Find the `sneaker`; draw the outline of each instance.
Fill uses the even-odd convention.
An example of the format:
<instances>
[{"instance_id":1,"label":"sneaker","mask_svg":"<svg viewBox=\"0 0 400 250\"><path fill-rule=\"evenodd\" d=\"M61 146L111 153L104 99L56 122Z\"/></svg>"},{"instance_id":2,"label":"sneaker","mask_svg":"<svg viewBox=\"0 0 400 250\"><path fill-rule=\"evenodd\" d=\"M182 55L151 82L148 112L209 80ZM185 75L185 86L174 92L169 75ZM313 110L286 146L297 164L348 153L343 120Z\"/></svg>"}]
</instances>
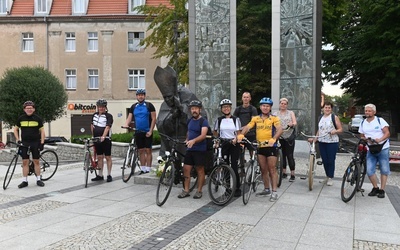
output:
<instances>
[{"instance_id":1,"label":"sneaker","mask_svg":"<svg viewBox=\"0 0 400 250\"><path fill-rule=\"evenodd\" d=\"M147 171L140 171L139 175L150 173Z\"/></svg>"},{"instance_id":2,"label":"sneaker","mask_svg":"<svg viewBox=\"0 0 400 250\"><path fill-rule=\"evenodd\" d=\"M367 195L370 196L377 196L379 192L379 187L373 187L373 188L369 194Z\"/></svg>"},{"instance_id":3,"label":"sneaker","mask_svg":"<svg viewBox=\"0 0 400 250\"><path fill-rule=\"evenodd\" d=\"M100 181L104 180L104 177L102 176L96 175L96 177L91 179L91 181Z\"/></svg>"},{"instance_id":4,"label":"sneaker","mask_svg":"<svg viewBox=\"0 0 400 250\"><path fill-rule=\"evenodd\" d=\"M18 188L23 188L28 186L28 182L24 181L18 185Z\"/></svg>"},{"instance_id":5,"label":"sneaker","mask_svg":"<svg viewBox=\"0 0 400 250\"><path fill-rule=\"evenodd\" d=\"M108 175L107 178L107 182L112 182L112 180L113 180L111 175Z\"/></svg>"},{"instance_id":6,"label":"sneaker","mask_svg":"<svg viewBox=\"0 0 400 250\"><path fill-rule=\"evenodd\" d=\"M381 190L378 191L378 193L377 197L380 198L385 198L385 191L381 189Z\"/></svg>"},{"instance_id":7,"label":"sneaker","mask_svg":"<svg viewBox=\"0 0 400 250\"><path fill-rule=\"evenodd\" d=\"M283 173L282 176L282 178L287 178L288 175L285 173Z\"/></svg>"},{"instance_id":8,"label":"sneaker","mask_svg":"<svg viewBox=\"0 0 400 250\"><path fill-rule=\"evenodd\" d=\"M242 193L241 189L239 188L238 188L235 190L234 197L240 197Z\"/></svg>"},{"instance_id":9,"label":"sneaker","mask_svg":"<svg viewBox=\"0 0 400 250\"><path fill-rule=\"evenodd\" d=\"M198 192L198 190L193 197L193 199L198 199L202 198L202 192Z\"/></svg>"},{"instance_id":10,"label":"sneaker","mask_svg":"<svg viewBox=\"0 0 400 250\"><path fill-rule=\"evenodd\" d=\"M45 186L44 182L41 180L37 180L37 186L43 187L44 186Z\"/></svg>"},{"instance_id":11,"label":"sneaker","mask_svg":"<svg viewBox=\"0 0 400 250\"><path fill-rule=\"evenodd\" d=\"M278 200L278 196L277 192L273 192L270 197L270 201L272 202L276 202L274 201Z\"/></svg>"},{"instance_id":12,"label":"sneaker","mask_svg":"<svg viewBox=\"0 0 400 250\"><path fill-rule=\"evenodd\" d=\"M264 190L256 194L256 196L267 196L271 194L271 193L270 189L264 189Z\"/></svg>"},{"instance_id":13,"label":"sneaker","mask_svg":"<svg viewBox=\"0 0 400 250\"><path fill-rule=\"evenodd\" d=\"M332 178L328 178L327 182L326 183L327 186L332 186L333 184Z\"/></svg>"},{"instance_id":14,"label":"sneaker","mask_svg":"<svg viewBox=\"0 0 400 250\"><path fill-rule=\"evenodd\" d=\"M178 196L178 198L185 198L190 196L189 192L187 192L183 190L182 191Z\"/></svg>"},{"instance_id":15,"label":"sneaker","mask_svg":"<svg viewBox=\"0 0 400 250\"><path fill-rule=\"evenodd\" d=\"M324 180L320 180L319 183L325 184L325 182L326 184L329 178L327 176Z\"/></svg>"},{"instance_id":16,"label":"sneaker","mask_svg":"<svg viewBox=\"0 0 400 250\"><path fill-rule=\"evenodd\" d=\"M289 182L294 182L295 180L295 176L293 175L292 174L289 180Z\"/></svg>"}]
</instances>

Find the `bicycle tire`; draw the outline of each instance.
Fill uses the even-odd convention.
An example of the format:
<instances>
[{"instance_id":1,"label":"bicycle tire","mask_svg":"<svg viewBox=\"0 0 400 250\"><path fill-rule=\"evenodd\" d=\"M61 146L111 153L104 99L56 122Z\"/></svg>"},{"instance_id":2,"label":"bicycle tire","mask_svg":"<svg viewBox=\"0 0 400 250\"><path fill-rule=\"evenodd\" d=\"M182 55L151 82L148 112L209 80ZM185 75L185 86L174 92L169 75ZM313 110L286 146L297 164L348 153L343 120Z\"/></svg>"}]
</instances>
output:
<instances>
[{"instance_id":1,"label":"bicycle tire","mask_svg":"<svg viewBox=\"0 0 400 250\"><path fill-rule=\"evenodd\" d=\"M252 162L247 168L245 173L245 177L242 186L242 194L243 204L245 205L248 203L251 196L251 194L253 190L253 182L255 178L253 178L255 171L254 162Z\"/></svg>"},{"instance_id":2,"label":"bicycle tire","mask_svg":"<svg viewBox=\"0 0 400 250\"><path fill-rule=\"evenodd\" d=\"M89 171L91 166L91 157L89 153L90 152L86 152L85 154L84 163L84 168L85 174L84 178L85 188L87 188L88 184L89 175Z\"/></svg>"},{"instance_id":3,"label":"bicycle tire","mask_svg":"<svg viewBox=\"0 0 400 250\"><path fill-rule=\"evenodd\" d=\"M315 157L314 155L310 155L309 160L309 167L308 174L309 186L309 190L312 191L313 189L314 176L315 166Z\"/></svg>"},{"instance_id":4,"label":"bicycle tire","mask_svg":"<svg viewBox=\"0 0 400 250\"><path fill-rule=\"evenodd\" d=\"M222 164L215 167L211 173L209 179L208 186L209 196L213 203L220 206L224 205L230 201L234 195L236 187L236 177L234 172L232 168L226 164Z\"/></svg>"},{"instance_id":5,"label":"bicycle tire","mask_svg":"<svg viewBox=\"0 0 400 250\"><path fill-rule=\"evenodd\" d=\"M127 183L130 179L132 175L133 177L136 166L136 159L137 155L133 147L129 147L122 167L121 166L122 172L122 181L126 183L126 181Z\"/></svg>"},{"instance_id":6,"label":"bicycle tire","mask_svg":"<svg viewBox=\"0 0 400 250\"><path fill-rule=\"evenodd\" d=\"M11 161L8 168L6 173L4 177L3 186L3 190L5 190L8 186L11 180L13 175L18 161L19 155L15 155L13 159Z\"/></svg>"},{"instance_id":7,"label":"bicycle tire","mask_svg":"<svg viewBox=\"0 0 400 250\"><path fill-rule=\"evenodd\" d=\"M366 159L365 159L361 162L359 170L360 175L358 189L359 191L363 191L362 188L365 178L367 169L366 166Z\"/></svg>"},{"instance_id":8,"label":"bicycle tire","mask_svg":"<svg viewBox=\"0 0 400 250\"><path fill-rule=\"evenodd\" d=\"M156 203L158 206L162 206L167 200L171 191L175 176L175 169L171 161L169 161L165 163L165 165L162 174L161 174L157 188L156 197Z\"/></svg>"},{"instance_id":9,"label":"bicycle tire","mask_svg":"<svg viewBox=\"0 0 400 250\"><path fill-rule=\"evenodd\" d=\"M58 168L59 161L58 156L56 152L52 150L46 150L41 152L40 156L39 161L41 172L41 179L42 181L46 181L53 177L56 172Z\"/></svg>"},{"instance_id":10,"label":"bicycle tire","mask_svg":"<svg viewBox=\"0 0 400 250\"><path fill-rule=\"evenodd\" d=\"M346 203L350 201L354 196L356 192L358 189L359 179L360 177L359 172L359 168L358 164L352 161L346 169L344 174L343 176L341 188L341 197L342 201L346 202Z\"/></svg>"},{"instance_id":11,"label":"bicycle tire","mask_svg":"<svg viewBox=\"0 0 400 250\"><path fill-rule=\"evenodd\" d=\"M283 176L283 158L282 149L279 148L278 151L278 153L276 165L276 170L278 178L277 181L277 187L280 187L282 182Z\"/></svg>"}]
</instances>

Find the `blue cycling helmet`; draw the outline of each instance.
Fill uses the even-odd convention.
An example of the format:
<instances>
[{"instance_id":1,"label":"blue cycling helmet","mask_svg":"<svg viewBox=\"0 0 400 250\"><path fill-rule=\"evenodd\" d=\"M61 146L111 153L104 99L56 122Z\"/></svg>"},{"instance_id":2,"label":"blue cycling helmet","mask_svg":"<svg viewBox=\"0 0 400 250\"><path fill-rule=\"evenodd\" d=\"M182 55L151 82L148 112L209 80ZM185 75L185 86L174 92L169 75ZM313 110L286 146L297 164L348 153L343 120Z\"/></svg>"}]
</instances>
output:
<instances>
[{"instance_id":1,"label":"blue cycling helmet","mask_svg":"<svg viewBox=\"0 0 400 250\"><path fill-rule=\"evenodd\" d=\"M260 101L259 103L260 105L265 104L270 104L268 105L273 106L273 101L268 97L263 97Z\"/></svg>"},{"instance_id":2,"label":"blue cycling helmet","mask_svg":"<svg viewBox=\"0 0 400 250\"><path fill-rule=\"evenodd\" d=\"M136 95L141 94L147 95L146 94L146 90L144 89L139 89L136 91Z\"/></svg>"}]
</instances>

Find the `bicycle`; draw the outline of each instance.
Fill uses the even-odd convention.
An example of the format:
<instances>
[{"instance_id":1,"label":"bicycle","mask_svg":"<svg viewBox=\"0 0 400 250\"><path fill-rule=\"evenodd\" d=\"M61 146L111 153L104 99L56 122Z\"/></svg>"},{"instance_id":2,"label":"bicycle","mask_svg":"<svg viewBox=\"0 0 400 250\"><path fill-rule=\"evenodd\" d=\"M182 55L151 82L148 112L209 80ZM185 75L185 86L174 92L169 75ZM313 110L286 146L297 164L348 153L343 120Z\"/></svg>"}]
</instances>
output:
<instances>
[{"instance_id":1,"label":"bicycle","mask_svg":"<svg viewBox=\"0 0 400 250\"><path fill-rule=\"evenodd\" d=\"M248 144L252 146L254 150L254 153L249 162L249 164L245 172L245 176L244 180L242 184L242 196L244 205L246 205L248 202L251 196L252 192L256 193L258 187L263 181L259 165L257 159L258 147L259 143L257 142L250 142L247 138L243 138L241 143L246 144Z\"/></svg>"},{"instance_id":2,"label":"bicycle","mask_svg":"<svg viewBox=\"0 0 400 250\"><path fill-rule=\"evenodd\" d=\"M57 154L54 150L50 149L46 149L40 152L39 161L41 172L41 180L46 181L53 177L56 172L58 168L58 163L59 163ZM6 145L12 144L17 146L17 149L13 158L10 163L5 175L3 183L3 190L7 189L10 182L14 173L18 160L21 153L21 147L28 148L28 155L30 155L30 146L24 146L23 144L19 144L14 142L7 142ZM35 174L33 161L30 157L29 162L29 169L28 176Z\"/></svg>"},{"instance_id":3,"label":"bicycle","mask_svg":"<svg viewBox=\"0 0 400 250\"><path fill-rule=\"evenodd\" d=\"M350 132L343 132L349 134L358 139L358 141L354 148L352 152L347 150L343 148L345 151L353 153L351 160L343 175L341 187L341 197L342 201L346 202L346 203L350 201L354 196L357 191L360 191L363 196L364 189L362 189L362 185L363 185L366 173L366 157L368 149L367 148L367 141L370 140L374 142L373 140L369 138L366 140L357 137Z\"/></svg>"},{"instance_id":4,"label":"bicycle","mask_svg":"<svg viewBox=\"0 0 400 250\"><path fill-rule=\"evenodd\" d=\"M313 187L313 182L315 174L315 168L316 150L315 145L316 147L316 142L313 140L312 143L309 143L310 150L309 161L309 167L307 171L307 174L309 182L309 190L312 191ZM329 133L322 135L308 135L303 132L301 132L302 135L308 138L314 138L312 139L319 138L321 138L326 136L330 134Z\"/></svg>"},{"instance_id":5,"label":"bicycle","mask_svg":"<svg viewBox=\"0 0 400 250\"><path fill-rule=\"evenodd\" d=\"M85 184L85 188L87 188L88 184L89 171L91 173L93 173L94 172L97 177L97 170L101 170L98 166L98 162L96 152L96 150L94 146L95 144L100 142L101 141L101 137L94 137L92 138L84 138L79 140L83 142L84 142L84 152L85 150L84 157L84 166L83 170L85 171L84 180ZM111 139L108 137L104 138L107 139Z\"/></svg>"},{"instance_id":6,"label":"bicycle","mask_svg":"<svg viewBox=\"0 0 400 250\"><path fill-rule=\"evenodd\" d=\"M125 183L129 181L131 177L132 176L133 176L137 167L142 171L139 160L139 152L136 144L135 135L134 133L131 140L129 144L124 161L124 162L121 168L122 170L122 179ZM136 129L134 128L121 126L121 128L128 129L128 131L132 131L135 133Z\"/></svg>"},{"instance_id":7,"label":"bicycle","mask_svg":"<svg viewBox=\"0 0 400 250\"><path fill-rule=\"evenodd\" d=\"M222 154L222 144L227 143L231 143L231 139L213 138L214 150L214 159L213 168L209 176L208 186L209 194L210 199L217 205L225 205L233 198L236 187L236 176L234 171L230 165L223 159Z\"/></svg>"},{"instance_id":8,"label":"bicycle","mask_svg":"<svg viewBox=\"0 0 400 250\"><path fill-rule=\"evenodd\" d=\"M156 194L156 204L161 207L167 200L171 191L173 183L174 184L184 183L183 169L181 160L186 155L177 149L178 144L185 145L187 144L184 141L180 141L162 133L158 133L162 136L168 141L171 142L171 151L165 151L165 155L157 157L158 163L160 164L165 163L158 183ZM191 177L195 180L191 180L189 189L191 193L197 184L198 179L194 168L192 168Z\"/></svg>"}]
</instances>

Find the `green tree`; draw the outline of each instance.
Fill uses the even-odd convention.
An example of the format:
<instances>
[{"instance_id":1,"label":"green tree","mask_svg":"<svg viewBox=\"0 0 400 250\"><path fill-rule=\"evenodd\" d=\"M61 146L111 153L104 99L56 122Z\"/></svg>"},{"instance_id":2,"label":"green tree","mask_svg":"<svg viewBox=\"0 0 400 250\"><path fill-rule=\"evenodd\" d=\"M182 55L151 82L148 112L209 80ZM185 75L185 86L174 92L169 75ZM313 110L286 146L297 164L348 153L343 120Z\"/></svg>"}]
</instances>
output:
<instances>
[{"instance_id":1,"label":"green tree","mask_svg":"<svg viewBox=\"0 0 400 250\"><path fill-rule=\"evenodd\" d=\"M334 45L329 58L325 60L326 79L336 84L341 83L342 87L355 98L358 105L362 105L368 103L375 103L379 112L386 111L390 111L393 125L396 129L399 123L398 116L400 104L400 98L397 97L400 90L400 7L398 1L390 0L357 0L350 3L347 14L342 17L345 21L345 24L341 26L342 32L341 39Z\"/></svg>"},{"instance_id":2,"label":"green tree","mask_svg":"<svg viewBox=\"0 0 400 250\"><path fill-rule=\"evenodd\" d=\"M18 117L23 114L22 104L29 99L34 102L36 106L36 113L46 122L50 122L62 116L67 102L68 98L63 85L51 72L41 67L23 67L19 68L14 68L6 70L0 82L0 119L9 126L13 126L16 125Z\"/></svg>"},{"instance_id":3,"label":"green tree","mask_svg":"<svg viewBox=\"0 0 400 250\"><path fill-rule=\"evenodd\" d=\"M158 58L165 57L169 58L169 65L175 69L178 73L178 79L181 84L189 83L189 69L188 63L189 59L188 54L188 11L185 7L187 0L170 0L170 4L174 7L171 8L164 5L154 6L144 5L134 8L141 13L147 15L146 21L150 22L148 29L152 33L144 39L141 44L146 47L152 47L157 48L152 58Z\"/></svg>"}]
</instances>

